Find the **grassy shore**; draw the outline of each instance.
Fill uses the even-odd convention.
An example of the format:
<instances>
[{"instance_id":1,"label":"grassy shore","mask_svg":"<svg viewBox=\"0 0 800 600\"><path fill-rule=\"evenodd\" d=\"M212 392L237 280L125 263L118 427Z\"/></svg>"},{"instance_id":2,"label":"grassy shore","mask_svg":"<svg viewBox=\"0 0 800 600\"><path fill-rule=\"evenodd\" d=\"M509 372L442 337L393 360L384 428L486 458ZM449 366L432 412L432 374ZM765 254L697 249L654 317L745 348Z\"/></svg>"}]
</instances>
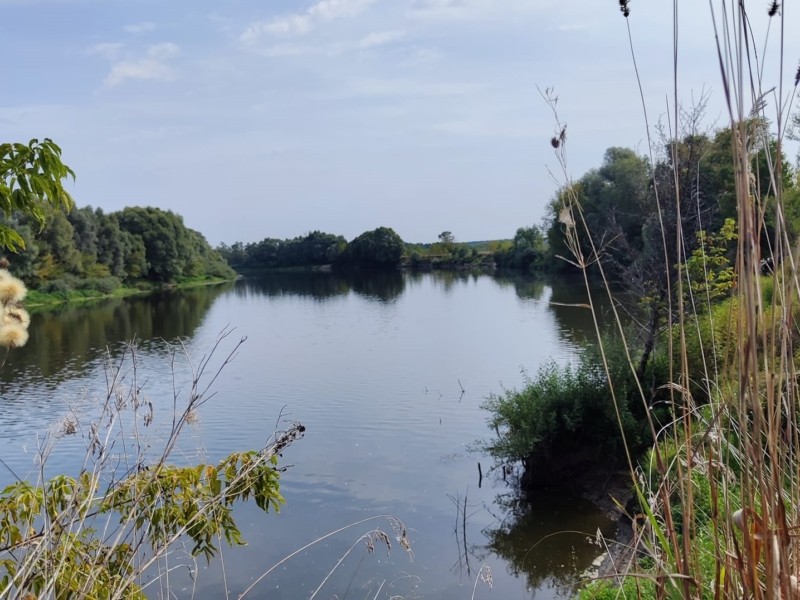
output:
<instances>
[{"instance_id":1,"label":"grassy shore","mask_svg":"<svg viewBox=\"0 0 800 600\"><path fill-rule=\"evenodd\" d=\"M206 278L197 277L183 279L170 283L160 283L143 280L127 285L121 286L110 292L90 289L78 289L61 292L48 293L30 289L25 300L26 307L34 311L45 310L68 303L79 303L114 298L120 298L138 295L144 295L159 291L171 289L184 289L208 285L216 285L234 280L226 278Z\"/></svg>"}]
</instances>

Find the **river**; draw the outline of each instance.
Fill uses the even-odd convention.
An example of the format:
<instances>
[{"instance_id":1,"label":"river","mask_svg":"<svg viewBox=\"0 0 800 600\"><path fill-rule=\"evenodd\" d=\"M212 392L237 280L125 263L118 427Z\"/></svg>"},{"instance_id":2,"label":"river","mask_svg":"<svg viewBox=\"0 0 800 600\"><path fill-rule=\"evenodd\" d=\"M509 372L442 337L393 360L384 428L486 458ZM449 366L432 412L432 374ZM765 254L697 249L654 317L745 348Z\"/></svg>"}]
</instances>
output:
<instances>
[{"instance_id":1,"label":"river","mask_svg":"<svg viewBox=\"0 0 800 600\"><path fill-rule=\"evenodd\" d=\"M284 453L281 491L287 501L279 514L265 514L250 504L236 509L247 547L224 548L220 560L194 563L179 553L169 559L174 570L148 588L148 595L161 598L168 586L176 598L235 598L263 572L299 547L345 525L376 515L393 515L406 525L413 556L393 541L390 553L379 547L372 554L359 542L323 587L320 598L419 598L459 600L474 598L555 598L568 596L599 550L590 541L598 528L611 535L615 527L588 504L553 493L522 501L489 458L471 450L475 441L491 435L481 403L491 394L522 385L524 371L534 372L543 361L568 361L592 329L587 309L564 305L584 301L577 284L528 278L452 273L393 273L344 275L316 272L272 274L228 284L70 307L33 315L29 345L10 354L0 376L0 455L5 463L0 482L9 482L13 476L37 479L37 452L48 439L59 438L48 451L45 472L74 471L85 448L81 435L58 436L68 415L86 416L105 393L108 370L124 354L128 340L136 339L136 381L155 408L154 445L158 440L158 421L168 419L175 389L181 399L187 392L192 368L209 352L223 330L229 331L211 365L215 368L241 337L247 338L212 386L213 396L202 406L176 453L176 461L216 460L232 451L260 447L282 419L303 422L307 434ZM391 533L388 522L377 520L332 536L294 557L253 588L246 598L306 599L359 537L376 525ZM478 463L484 476L479 488Z\"/></svg>"}]
</instances>

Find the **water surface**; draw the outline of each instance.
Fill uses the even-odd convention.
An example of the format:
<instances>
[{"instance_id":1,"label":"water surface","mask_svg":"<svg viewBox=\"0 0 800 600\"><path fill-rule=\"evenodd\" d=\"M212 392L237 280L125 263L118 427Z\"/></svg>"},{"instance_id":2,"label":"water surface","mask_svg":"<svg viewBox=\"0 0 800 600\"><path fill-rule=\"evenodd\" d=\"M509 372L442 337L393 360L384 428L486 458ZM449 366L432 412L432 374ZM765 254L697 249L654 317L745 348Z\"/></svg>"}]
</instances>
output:
<instances>
[{"instance_id":1,"label":"water surface","mask_svg":"<svg viewBox=\"0 0 800 600\"><path fill-rule=\"evenodd\" d=\"M156 421L150 434L156 446L171 412L174 395L185 398L194 368L211 349L222 330L230 331L211 363L214 369L240 338L248 338L224 370L174 458L179 461L220 459L230 451L260 447L283 418L303 422L307 434L282 457L291 466L281 480L286 503L279 515L261 513L254 505L236 511L249 546L224 550L222 560L207 565L176 556L170 566L184 564L149 590L157 598L167 585L180 598L235 598L259 575L293 550L339 527L377 515L392 515L405 523L413 550L413 559L394 541L390 554L378 547L373 555L359 542L322 590L323 598L470 598L477 578L491 569L492 588L480 581L475 598L546 598L566 596L598 550L586 541L600 527L610 533L614 528L589 505L553 494L521 502L488 458L469 449L477 439L490 436L480 405L488 395L521 385L524 371L535 371L544 360L568 361L593 327L587 310L566 305L583 302L580 288L569 282L450 273L416 274L395 272L378 274L284 273L224 285L107 302L34 315L29 345L11 354L0 376L0 455L17 476L37 478L36 450L48 432L58 431L68 413L86 417L106 394L108 370L124 354L127 340L138 339L136 385L155 407ZM357 526L318 544L288 562L253 589L248 598L306 598L361 535L377 525L390 532L388 520ZM74 470L82 453L80 436L61 438L46 462L47 473ZM132 384L132 369L127 365L120 374ZM479 489L478 462L485 476Z\"/></svg>"}]
</instances>

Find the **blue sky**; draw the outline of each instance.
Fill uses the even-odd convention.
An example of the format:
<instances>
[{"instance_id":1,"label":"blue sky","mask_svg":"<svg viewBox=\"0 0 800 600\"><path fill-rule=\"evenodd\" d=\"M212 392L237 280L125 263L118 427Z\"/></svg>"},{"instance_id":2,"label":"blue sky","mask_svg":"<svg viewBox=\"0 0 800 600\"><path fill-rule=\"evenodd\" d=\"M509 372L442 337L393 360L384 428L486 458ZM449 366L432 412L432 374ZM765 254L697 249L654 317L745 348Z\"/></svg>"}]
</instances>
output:
<instances>
[{"instance_id":1,"label":"blue sky","mask_svg":"<svg viewBox=\"0 0 800 600\"><path fill-rule=\"evenodd\" d=\"M350 238L380 225L392 226L406 241L432 241L445 229L460 241L512 237L517 227L539 222L556 186L547 169L557 168L549 142L554 130L552 115L536 88L554 87L561 117L568 123L570 170L575 177L600 164L605 148L619 144L646 151L646 135L624 21L614 0L215 0L0 0L2 79L0 83L0 140L53 137L79 177L71 189L78 203L113 210L136 203L174 210L212 242L256 241L266 237L293 237L318 228ZM664 114L672 93L672 1L633 0L630 20L651 121ZM694 0L680 4L680 97L687 104L704 89L710 92L706 123L725 124L708 3ZM787 34L785 85L790 86L800 53L800 35ZM766 2L751 3L757 39L763 39ZM785 23L800 22L791 12Z\"/></svg>"}]
</instances>

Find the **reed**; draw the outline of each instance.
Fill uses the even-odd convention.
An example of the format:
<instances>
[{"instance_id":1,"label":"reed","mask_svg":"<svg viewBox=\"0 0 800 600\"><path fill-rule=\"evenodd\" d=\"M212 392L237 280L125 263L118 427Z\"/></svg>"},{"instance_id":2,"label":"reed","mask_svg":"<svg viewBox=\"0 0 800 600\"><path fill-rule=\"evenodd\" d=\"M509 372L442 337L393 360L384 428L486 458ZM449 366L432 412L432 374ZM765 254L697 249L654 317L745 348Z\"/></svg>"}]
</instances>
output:
<instances>
[{"instance_id":1,"label":"reed","mask_svg":"<svg viewBox=\"0 0 800 600\"><path fill-rule=\"evenodd\" d=\"M591 584L581 593L586 597L723 598L800 598L800 549L797 544L800 527L800 432L797 361L800 244L788 223L787 168L782 157L800 70L787 87L784 51L786 24L782 2L764 4L710 0L703 10L710 10L732 149L728 159L735 182L737 241L733 283L722 299L713 296L712 250L685 227L682 211L691 201L692 188L679 170L678 143L667 144L672 156L672 179L653 176L652 187L661 226L662 266L668 274L665 308L658 330L670 360L668 390L671 419L665 423L649 422L655 443L643 461L628 454L631 482L641 509L632 516L637 556L618 568L613 580ZM589 268L595 265L610 295L602 251L596 244L597 234L583 220L579 197L567 174L565 127L558 118L554 95L545 93L558 122L553 142L564 184L562 221L572 261L585 275L590 306ZM675 62L669 128L676 140L686 122L680 108L678 0L673 0ZM636 9L622 0L618 4L626 23L634 70L639 74L631 29ZM764 40L755 38L751 10L764 11L771 21ZM652 150L648 108L641 94L645 125ZM646 407L652 397L641 382L638 394ZM755 167L759 154L767 160L765 173ZM765 264L774 266L768 277L761 274ZM775 82L766 81L765 72L776 72ZM694 259L694 268L674 268ZM629 355L631 374L637 375L634 359ZM761 49L778 48L773 57ZM702 10L699 2L685 10ZM661 202L672 194L678 201ZM621 406L611 387L615 406Z\"/></svg>"}]
</instances>

